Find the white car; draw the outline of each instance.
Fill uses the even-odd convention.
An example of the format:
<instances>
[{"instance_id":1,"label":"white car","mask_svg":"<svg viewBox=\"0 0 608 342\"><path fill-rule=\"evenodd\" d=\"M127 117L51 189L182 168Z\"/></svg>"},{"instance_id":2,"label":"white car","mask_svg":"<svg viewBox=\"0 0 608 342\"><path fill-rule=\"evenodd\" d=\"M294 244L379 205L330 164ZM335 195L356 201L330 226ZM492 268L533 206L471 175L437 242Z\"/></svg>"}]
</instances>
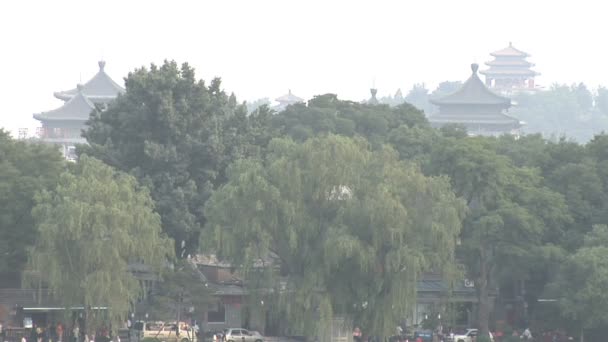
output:
<instances>
[{"instance_id":1,"label":"white car","mask_svg":"<svg viewBox=\"0 0 608 342\"><path fill-rule=\"evenodd\" d=\"M259 332L255 331L251 331L244 329L238 328L240 329L236 329L232 328L234 329L229 329L225 330L224 341L229 342L264 342L264 338Z\"/></svg>"},{"instance_id":2,"label":"white car","mask_svg":"<svg viewBox=\"0 0 608 342\"><path fill-rule=\"evenodd\" d=\"M476 337L478 333L478 329L467 329L465 333L463 334L455 334L453 338L453 342L473 342L473 337ZM493 340L494 342L493 336L491 332L489 332L489 336L492 342Z\"/></svg>"}]
</instances>

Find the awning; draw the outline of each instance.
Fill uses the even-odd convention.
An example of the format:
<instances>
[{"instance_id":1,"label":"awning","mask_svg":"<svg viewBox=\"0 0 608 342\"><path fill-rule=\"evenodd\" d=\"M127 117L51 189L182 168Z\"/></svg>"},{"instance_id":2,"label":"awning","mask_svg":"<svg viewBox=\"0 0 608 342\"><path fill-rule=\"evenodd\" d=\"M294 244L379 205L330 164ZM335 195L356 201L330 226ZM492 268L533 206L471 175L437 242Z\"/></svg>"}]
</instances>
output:
<instances>
[{"instance_id":1,"label":"awning","mask_svg":"<svg viewBox=\"0 0 608 342\"><path fill-rule=\"evenodd\" d=\"M61 307L23 307L24 312L25 311L53 311L64 310L67 308ZM93 307L90 309L95 310L107 310L107 307ZM84 310L84 307L72 307L68 309L71 310Z\"/></svg>"}]
</instances>

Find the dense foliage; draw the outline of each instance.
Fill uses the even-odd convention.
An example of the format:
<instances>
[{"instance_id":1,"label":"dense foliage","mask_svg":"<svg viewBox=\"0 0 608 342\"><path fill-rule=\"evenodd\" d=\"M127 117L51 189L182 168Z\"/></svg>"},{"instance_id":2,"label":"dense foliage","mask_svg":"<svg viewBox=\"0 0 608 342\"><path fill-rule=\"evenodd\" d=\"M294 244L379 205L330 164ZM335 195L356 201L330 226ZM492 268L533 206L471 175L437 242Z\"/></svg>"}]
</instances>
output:
<instances>
[{"instance_id":1,"label":"dense foliage","mask_svg":"<svg viewBox=\"0 0 608 342\"><path fill-rule=\"evenodd\" d=\"M161 217L164 231L176 241L176 253L184 257L195 252L201 227L204 223L203 205L215 187L223 181L225 168L232 160L252 153L244 146L245 132L249 127L246 107L237 104L234 96L227 95L221 88L220 79L214 79L208 86L195 78L194 70L185 63L179 68L175 62L165 62L162 66L137 69L126 77L126 93L118 98L103 114L93 115L89 122L90 128L84 133L91 147L83 148L88 153L119 169L132 174L144 185L149 188ZM185 250L181 250L182 240L186 243Z\"/></svg>"},{"instance_id":2,"label":"dense foliage","mask_svg":"<svg viewBox=\"0 0 608 342\"><path fill-rule=\"evenodd\" d=\"M160 229L170 236L179 258L198 252L214 253L244 274L251 293L249 305L263 296L266 306L295 332L324 327L333 314L344 315L369 331L382 335L394 331L394 323L410 314L415 301L415 285L423 271L452 271L462 264L465 272L455 276L473 279L480 304L476 325L483 331L490 329L489 300L493 293L527 307L516 324L575 328L588 335L608 322L604 301L608 213L608 135L598 133L608 126L608 91L600 86L594 93L581 84L569 86L556 85L546 91L518 95L511 114L528 122L526 136L471 137L460 127L431 128L422 110L431 115L435 109L427 100L456 90L459 82L444 82L431 92L421 83L407 93L381 98L379 105L340 100L335 94L321 95L277 113L269 109L267 99L247 106L222 90L219 78L206 85L189 66L168 62L136 70L126 77L126 92L102 112L92 114L85 136L90 144L79 150L98 159L84 156L72 171L59 174L67 167L53 148L13 140L0 132L0 273L23 268L27 248L35 244L29 264L32 270L50 270L44 281L65 303L110 304L115 319L124 314L140 289L125 270L131 256L155 264L168 254ZM176 305L204 306L209 293L199 286L185 285L197 282L195 273L170 273L157 293L156 304L164 311L177 315ZM585 146L570 139L552 136L556 131L586 142ZM556 299L552 307L538 298ZM108 249L107 239L118 239ZM143 234L153 239L132 239Z\"/></svg>"},{"instance_id":3,"label":"dense foliage","mask_svg":"<svg viewBox=\"0 0 608 342\"><path fill-rule=\"evenodd\" d=\"M65 166L65 162L58 150L50 146L27 141L18 141L11 139L8 133L0 130L0 275L9 278L8 274L22 269L27 259L27 248L35 243L38 233L31 212L34 205L34 196L37 191L53 188Z\"/></svg>"},{"instance_id":4,"label":"dense foliage","mask_svg":"<svg viewBox=\"0 0 608 342\"><path fill-rule=\"evenodd\" d=\"M55 190L39 192L33 214L38 230L38 238L34 247L29 252L28 278L33 284L44 283L63 307L85 306L88 323L93 329L101 319L98 314L103 312L91 308L108 307L103 317L115 326L119 326L141 294L139 281L128 271L129 261L138 261L149 267L152 274L159 271L173 251L168 239L162 235L159 215L153 211L154 205L147 190L139 187L133 177L116 171L98 160L83 155L73 169L62 173Z\"/></svg>"},{"instance_id":5,"label":"dense foliage","mask_svg":"<svg viewBox=\"0 0 608 342\"><path fill-rule=\"evenodd\" d=\"M453 253L465 207L453 193L445 177L425 177L416 166L399 160L396 152L386 145L373 152L365 140L330 135L324 138L312 138L300 145L289 139L272 140L265 160L247 159L236 162L231 168L228 182L213 195L207 205L209 235L215 236L209 246L219 246L217 252L235 264L251 269L261 260L272 259L266 265L251 273L252 277L263 275L259 294L266 288L276 288L282 307L299 332L314 331L330 321L334 313L361 321L366 330L381 334L393 328L415 301L417 279L423 271L441 271L453 265ZM281 279L285 281L284 289L277 287Z\"/></svg>"}]
</instances>

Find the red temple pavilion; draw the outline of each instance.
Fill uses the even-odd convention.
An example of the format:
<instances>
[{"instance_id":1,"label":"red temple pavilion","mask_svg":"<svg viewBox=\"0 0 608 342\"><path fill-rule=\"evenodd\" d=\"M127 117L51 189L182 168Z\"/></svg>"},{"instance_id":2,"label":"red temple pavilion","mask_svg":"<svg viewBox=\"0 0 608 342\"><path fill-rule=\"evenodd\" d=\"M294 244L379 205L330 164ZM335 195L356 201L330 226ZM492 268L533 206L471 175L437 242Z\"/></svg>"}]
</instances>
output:
<instances>
[{"instance_id":1,"label":"red temple pavilion","mask_svg":"<svg viewBox=\"0 0 608 342\"><path fill-rule=\"evenodd\" d=\"M510 42L508 47L491 53L495 60L484 63L490 68L479 72L486 76L486 85L491 88L501 91L524 90L535 90L535 78L539 73L530 69L535 65L525 59L531 55L516 48Z\"/></svg>"},{"instance_id":2,"label":"red temple pavilion","mask_svg":"<svg viewBox=\"0 0 608 342\"><path fill-rule=\"evenodd\" d=\"M439 127L450 124L461 125L465 127L470 135L487 135L514 134L523 124L517 119L503 113L503 111L508 109L511 105L511 99L493 93L481 80L477 74L478 68L478 64L471 64L472 75L461 87L453 93L440 98L429 100L435 105L439 106L439 113L429 117L430 124L435 127Z\"/></svg>"}]
</instances>

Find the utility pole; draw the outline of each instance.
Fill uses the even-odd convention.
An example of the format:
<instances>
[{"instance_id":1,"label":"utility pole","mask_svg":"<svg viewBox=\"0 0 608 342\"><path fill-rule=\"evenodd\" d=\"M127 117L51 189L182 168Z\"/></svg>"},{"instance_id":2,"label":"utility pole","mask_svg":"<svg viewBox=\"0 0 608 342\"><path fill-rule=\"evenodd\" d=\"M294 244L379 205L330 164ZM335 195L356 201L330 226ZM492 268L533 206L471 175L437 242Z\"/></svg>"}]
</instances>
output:
<instances>
[{"instance_id":1,"label":"utility pole","mask_svg":"<svg viewBox=\"0 0 608 342\"><path fill-rule=\"evenodd\" d=\"M183 291L180 291L178 296L177 311L177 312L176 333L178 338L180 337L180 322L181 310L183 299Z\"/></svg>"}]
</instances>

